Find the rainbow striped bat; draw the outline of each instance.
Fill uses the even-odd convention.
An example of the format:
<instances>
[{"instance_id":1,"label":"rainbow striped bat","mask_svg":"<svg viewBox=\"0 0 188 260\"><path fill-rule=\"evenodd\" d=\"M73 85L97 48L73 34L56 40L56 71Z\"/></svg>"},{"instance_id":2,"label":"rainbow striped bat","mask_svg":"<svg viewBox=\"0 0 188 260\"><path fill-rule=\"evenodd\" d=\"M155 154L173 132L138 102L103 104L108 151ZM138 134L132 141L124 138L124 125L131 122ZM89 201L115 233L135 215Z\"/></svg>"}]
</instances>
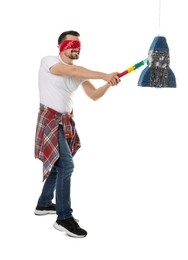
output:
<instances>
[{"instance_id":1,"label":"rainbow striped bat","mask_svg":"<svg viewBox=\"0 0 188 260\"><path fill-rule=\"evenodd\" d=\"M121 73L118 74L118 77L121 77L137 69L143 65L147 63L147 58L143 60L130 67Z\"/></svg>"}]
</instances>

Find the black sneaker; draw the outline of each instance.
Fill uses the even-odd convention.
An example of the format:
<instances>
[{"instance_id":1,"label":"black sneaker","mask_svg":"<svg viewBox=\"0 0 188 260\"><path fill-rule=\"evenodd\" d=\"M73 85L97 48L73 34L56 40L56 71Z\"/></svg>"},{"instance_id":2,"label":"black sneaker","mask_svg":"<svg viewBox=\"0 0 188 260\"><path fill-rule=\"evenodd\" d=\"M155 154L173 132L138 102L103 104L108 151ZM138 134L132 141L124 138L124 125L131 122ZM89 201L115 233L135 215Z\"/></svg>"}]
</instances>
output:
<instances>
[{"instance_id":1,"label":"black sneaker","mask_svg":"<svg viewBox=\"0 0 188 260\"><path fill-rule=\"evenodd\" d=\"M46 207L42 207L37 205L37 206L34 213L36 214L34 215L43 215L52 214L56 214L56 205L52 203L50 206Z\"/></svg>"},{"instance_id":2,"label":"black sneaker","mask_svg":"<svg viewBox=\"0 0 188 260\"><path fill-rule=\"evenodd\" d=\"M87 235L87 231L83 230L85 229L80 228L80 227L74 218L71 218L63 220L58 220L54 223L53 227L60 231L65 231L69 236L74 237L81 238L86 236Z\"/></svg>"}]
</instances>

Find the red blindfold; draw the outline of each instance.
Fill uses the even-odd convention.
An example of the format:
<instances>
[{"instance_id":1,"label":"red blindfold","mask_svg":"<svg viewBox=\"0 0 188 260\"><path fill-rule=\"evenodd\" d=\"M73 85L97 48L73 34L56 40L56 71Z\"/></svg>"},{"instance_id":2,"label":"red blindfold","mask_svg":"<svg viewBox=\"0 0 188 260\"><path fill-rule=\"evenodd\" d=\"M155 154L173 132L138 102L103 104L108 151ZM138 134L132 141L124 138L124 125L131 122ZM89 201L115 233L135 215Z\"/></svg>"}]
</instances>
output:
<instances>
[{"instance_id":1,"label":"red blindfold","mask_svg":"<svg viewBox=\"0 0 188 260\"><path fill-rule=\"evenodd\" d=\"M59 48L59 53L60 53L65 50L70 49L79 49L80 51L81 45L80 41L76 40L65 40L58 46Z\"/></svg>"}]
</instances>

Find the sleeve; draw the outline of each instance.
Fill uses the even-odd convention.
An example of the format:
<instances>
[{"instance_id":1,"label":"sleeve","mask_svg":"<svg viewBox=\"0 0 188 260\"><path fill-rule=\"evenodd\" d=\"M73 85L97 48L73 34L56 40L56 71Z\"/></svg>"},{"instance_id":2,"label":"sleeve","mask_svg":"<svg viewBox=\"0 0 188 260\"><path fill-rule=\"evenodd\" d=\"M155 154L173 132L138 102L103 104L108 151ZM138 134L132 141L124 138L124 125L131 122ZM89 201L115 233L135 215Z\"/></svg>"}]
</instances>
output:
<instances>
[{"instance_id":1,"label":"sleeve","mask_svg":"<svg viewBox=\"0 0 188 260\"><path fill-rule=\"evenodd\" d=\"M41 63L42 67L49 72L49 69L54 65L61 62L59 61L58 57L54 56L47 56L43 58L42 57Z\"/></svg>"}]
</instances>

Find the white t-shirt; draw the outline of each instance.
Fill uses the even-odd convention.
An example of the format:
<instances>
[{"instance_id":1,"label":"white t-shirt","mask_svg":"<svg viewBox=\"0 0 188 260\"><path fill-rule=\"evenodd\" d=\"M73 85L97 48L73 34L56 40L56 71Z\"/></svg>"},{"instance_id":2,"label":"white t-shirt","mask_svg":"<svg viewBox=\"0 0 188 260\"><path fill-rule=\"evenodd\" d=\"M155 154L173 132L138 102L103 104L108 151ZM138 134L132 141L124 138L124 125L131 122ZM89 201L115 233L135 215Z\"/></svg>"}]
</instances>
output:
<instances>
[{"instance_id":1,"label":"white t-shirt","mask_svg":"<svg viewBox=\"0 0 188 260\"><path fill-rule=\"evenodd\" d=\"M58 63L63 63L63 62L59 56L46 56L42 58L39 70L38 82L39 84L39 93L40 103L57 111L61 113L68 112L70 114L73 108L73 99L74 93L81 83L85 81L85 80L78 79L70 77L57 75L52 74L49 69L54 65ZM72 66L67 64L66 64L68 66Z\"/></svg>"}]
</instances>

